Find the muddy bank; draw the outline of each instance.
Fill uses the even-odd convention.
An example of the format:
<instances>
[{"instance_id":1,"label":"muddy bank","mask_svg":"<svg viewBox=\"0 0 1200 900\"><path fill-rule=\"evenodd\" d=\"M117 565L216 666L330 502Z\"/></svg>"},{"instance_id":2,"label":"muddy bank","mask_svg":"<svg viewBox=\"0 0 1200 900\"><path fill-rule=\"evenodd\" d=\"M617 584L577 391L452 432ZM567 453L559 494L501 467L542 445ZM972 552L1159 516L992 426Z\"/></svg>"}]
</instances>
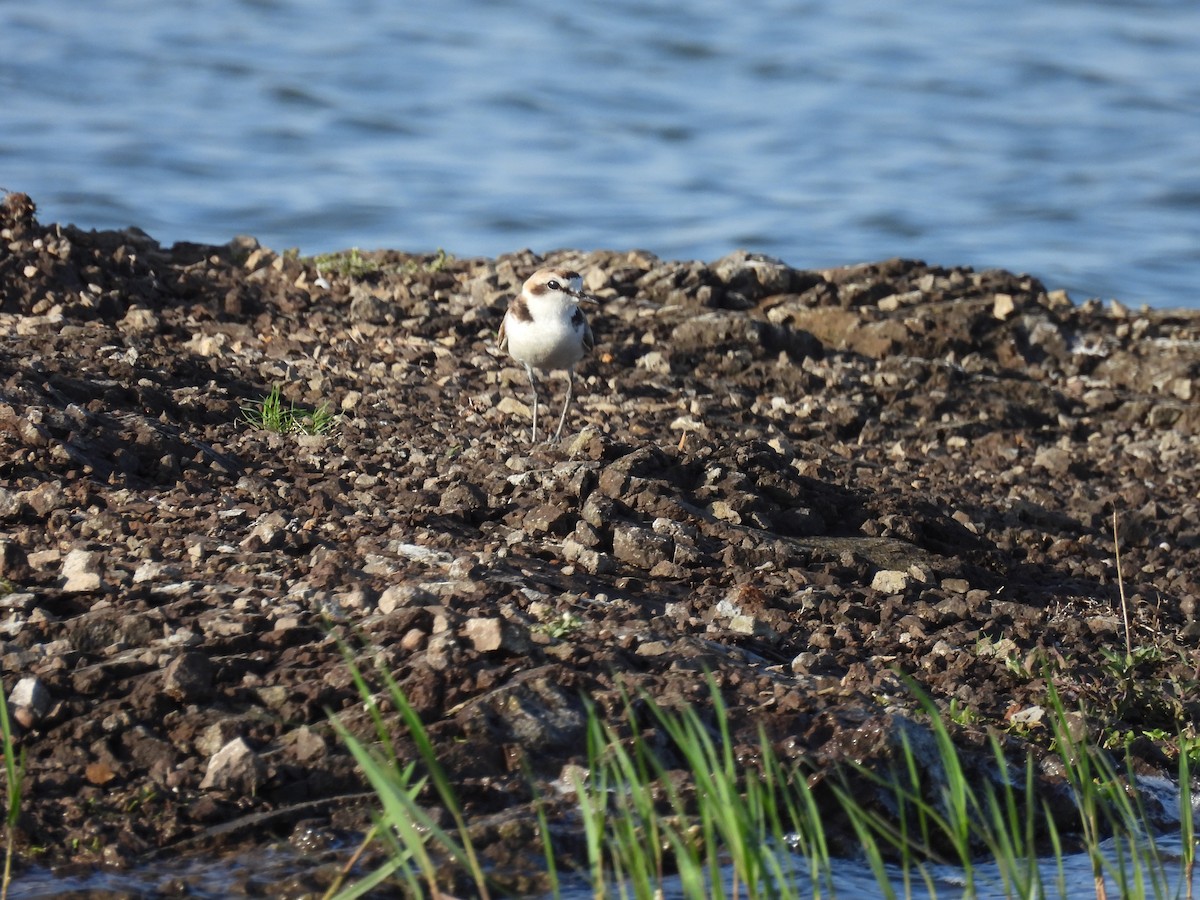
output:
<instances>
[{"instance_id":1,"label":"muddy bank","mask_svg":"<svg viewBox=\"0 0 1200 900\"><path fill-rule=\"evenodd\" d=\"M582 759L585 696L616 720L622 691L645 691L666 705L706 701L702 672L713 672L747 746L762 724L782 755L818 769L846 758L886 758L916 705L899 676L909 674L956 717L963 747L981 746L988 727L1000 730L1016 756L1047 741L1037 718L1050 679L1095 739L1132 752L1144 769L1173 771L1174 735L1196 722L1200 509L1196 445L1200 320L1194 312L1134 310L1049 292L1033 277L896 260L819 272L741 254L708 263L664 261L642 252L520 252L489 260L386 252L304 260L238 239L225 246L160 245L139 230L100 233L38 222L28 197L8 195L0 228L0 659L30 769L18 843L27 861L133 865L156 856L290 840L315 858L363 824L370 807L351 761L333 736L326 710L369 733L338 643L391 670L425 718L479 828L512 838L530 795L523 764L548 781ZM493 347L508 296L541 264L571 265L604 302L591 316L597 351L581 365L568 437L559 447L529 446L526 375ZM241 410L277 384L297 407L330 406L341 418L329 435L275 434L249 426ZM1134 665L1127 664L1111 527L1117 511ZM498 839L489 852L501 869L524 850ZM1051 794L1062 776L1049 762L1041 772ZM563 379L552 377L550 407L562 401Z\"/></svg>"}]
</instances>

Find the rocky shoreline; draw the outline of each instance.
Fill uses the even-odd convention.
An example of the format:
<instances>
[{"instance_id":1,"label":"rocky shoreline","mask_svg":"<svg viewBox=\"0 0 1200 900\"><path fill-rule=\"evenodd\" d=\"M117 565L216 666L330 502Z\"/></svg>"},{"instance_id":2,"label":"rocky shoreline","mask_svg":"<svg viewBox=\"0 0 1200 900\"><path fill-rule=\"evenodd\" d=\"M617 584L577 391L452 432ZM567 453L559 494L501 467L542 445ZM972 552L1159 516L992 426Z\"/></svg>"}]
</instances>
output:
<instances>
[{"instance_id":1,"label":"rocky shoreline","mask_svg":"<svg viewBox=\"0 0 1200 900\"><path fill-rule=\"evenodd\" d=\"M272 252L251 239L164 248L140 231L94 232L38 222L29 197L7 195L0 222L0 659L29 769L17 843L23 862L134 865L160 855L288 841L314 858L365 822L372 804L326 713L370 734L341 646L393 672L428 725L498 871L514 870L533 834L526 767L548 782L583 760L584 697L613 722L622 718L622 693L644 691L665 706L707 702L703 673L712 671L747 747L761 725L782 755L812 768L888 757L917 704L901 679L908 674L952 715L963 747L982 747L989 727L1018 755L1032 748L1049 794L1061 785L1040 719L1050 678L1089 735L1151 771L1173 772L1178 733L1195 734L1200 666L1200 468L1197 463L1200 315L1073 300L1027 276L898 260L810 272L743 253L709 263L662 261L645 252L520 252L489 260L382 252L315 260ZM568 437L560 446L529 446L525 373L493 348L507 298L541 264L570 265L604 302L591 316L597 351L581 365ZM242 411L278 384L287 402L340 416L328 435L277 434L251 427ZM1116 577L1113 512L1119 528L1123 586ZM550 378L551 405L562 401L563 379ZM315 867L294 890L324 878Z\"/></svg>"}]
</instances>

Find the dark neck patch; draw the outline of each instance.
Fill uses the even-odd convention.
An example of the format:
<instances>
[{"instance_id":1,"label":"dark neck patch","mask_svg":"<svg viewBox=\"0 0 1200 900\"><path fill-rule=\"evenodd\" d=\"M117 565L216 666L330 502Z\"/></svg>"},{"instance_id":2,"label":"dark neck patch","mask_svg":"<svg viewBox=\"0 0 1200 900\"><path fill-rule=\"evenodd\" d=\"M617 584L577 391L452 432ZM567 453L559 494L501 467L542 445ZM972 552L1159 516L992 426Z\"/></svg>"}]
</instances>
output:
<instances>
[{"instance_id":1,"label":"dark neck patch","mask_svg":"<svg viewBox=\"0 0 1200 900\"><path fill-rule=\"evenodd\" d=\"M571 324L575 329L579 329L585 326L586 322L584 315L580 309L576 307L573 312L571 319Z\"/></svg>"},{"instance_id":2,"label":"dark neck patch","mask_svg":"<svg viewBox=\"0 0 1200 900\"><path fill-rule=\"evenodd\" d=\"M526 300L523 295L519 295L510 302L508 309L508 314L512 316L515 320L523 322L533 322L533 317Z\"/></svg>"}]
</instances>

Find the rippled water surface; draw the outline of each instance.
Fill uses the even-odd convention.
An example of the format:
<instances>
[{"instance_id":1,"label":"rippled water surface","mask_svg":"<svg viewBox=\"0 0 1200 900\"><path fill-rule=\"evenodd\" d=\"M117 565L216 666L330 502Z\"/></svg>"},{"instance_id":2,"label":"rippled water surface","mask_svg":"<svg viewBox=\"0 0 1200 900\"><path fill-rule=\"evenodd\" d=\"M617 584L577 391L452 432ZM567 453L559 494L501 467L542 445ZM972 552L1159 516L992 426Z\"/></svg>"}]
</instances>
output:
<instances>
[{"instance_id":1,"label":"rippled water surface","mask_svg":"<svg viewBox=\"0 0 1200 900\"><path fill-rule=\"evenodd\" d=\"M542 0L324 3L317 0L115 0L103 3L0 0L0 187L29 192L45 219L96 227L142 226L158 239L223 242L238 233L253 233L269 246L312 253L358 246L492 255L524 247L645 247L666 257L713 258L743 246L807 267L903 256L1034 272L1052 287L1158 305L1200 305L1200 6L1190 0L1013 0L965 4L949 0L912 4L818 0L620 0L564 4Z\"/></svg>"},{"instance_id":2,"label":"rippled water surface","mask_svg":"<svg viewBox=\"0 0 1200 900\"><path fill-rule=\"evenodd\" d=\"M9 893L10 900L51 900L68 896L146 898L185 896L197 900L228 900L233 897L271 896L290 875L305 868L304 857L286 850L260 852L254 859L164 862L134 871L96 869L88 872L58 873L34 869L18 875ZM965 895L967 882L962 870L952 866L932 866L926 881L914 871L906 877L898 867L889 867L890 893L882 888L866 862L839 860L833 864L832 881L822 881L820 894L848 900L881 900L890 895L914 900L951 900ZM1085 898L1096 896L1090 858L1082 853L1065 856L1061 864L1047 859L1040 867L1046 897ZM1178 838L1169 836L1156 841L1162 864L1157 894L1151 879L1144 882L1146 896L1182 897L1186 891L1179 864L1182 845ZM1011 895L997 866L982 862L973 873L971 896L976 900L1007 900ZM565 881L555 900L594 900L595 892L582 881ZM793 888L811 888L811 872L805 860L795 859ZM668 878L664 886L663 900L686 900L687 895L678 879ZM1112 866L1107 881L1111 896L1120 896L1119 881L1112 875L1118 866L1110 845L1103 848ZM735 895L732 869L724 872L727 895Z\"/></svg>"}]
</instances>

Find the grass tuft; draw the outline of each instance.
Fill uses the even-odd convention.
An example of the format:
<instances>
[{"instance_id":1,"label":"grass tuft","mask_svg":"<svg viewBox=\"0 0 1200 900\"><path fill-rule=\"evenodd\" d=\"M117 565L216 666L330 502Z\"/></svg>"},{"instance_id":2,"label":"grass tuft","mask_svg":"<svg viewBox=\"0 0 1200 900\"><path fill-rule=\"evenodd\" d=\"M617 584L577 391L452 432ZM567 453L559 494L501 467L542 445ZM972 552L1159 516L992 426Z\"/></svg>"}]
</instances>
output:
<instances>
[{"instance_id":1,"label":"grass tuft","mask_svg":"<svg viewBox=\"0 0 1200 900\"><path fill-rule=\"evenodd\" d=\"M665 709L646 696L626 697L623 721L610 724L589 708L585 767L567 768L575 807L553 823L546 803L534 802L551 896L560 897L563 877L584 878L593 896L654 900L661 897L782 900L838 897L835 862L825 828L832 814L842 816L859 842L858 871L873 874L881 897L937 896L945 863L960 874L952 896L1078 897L1079 885L1065 883L1065 845L1080 844L1091 862L1094 897L1106 900L1112 888L1123 898L1192 896L1195 837L1191 808L1190 757L1180 740L1181 834L1184 847L1177 873L1155 844L1130 766L1118 767L1107 753L1070 730L1071 717L1052 685L1047 703L1050 728L1079 823L1068 842L1039 792L1033 756L1014 766L996 733L990 739L992 774L984 780L969 772L938 706L913 683L908 684L924 714L901 728L891 771L848 765L840 771L809 771L780 759L762 731L753 753L735 750L727 711L716 683L709 679L709 706ZM385 689L377 695L347 658L378 740L368 747L335 718L335 726L379 797L381 810L366 840L380 842L390 862L336 896L357 897L386 881L398 882L414 896L441 897L464 876L479 897L488 898L490 888L450 781L418 716L391 675L379 672ZM401 767L378 697L396 709L418 759ZM428 788L455 824L449 829L416 800ZM554 826L573 825L578 853L569 853L554 841ZM831 787L818 799L815 785Z\"/></svg>"},{"instance_id":2,"label":"grass tuft","mask_svg":"<svg viewBox=\"0 0 1200 900\"><path fill-rule=\"evenodd\" d=\"M329 434L338 425L339 417L333 413L328 403L322 403L320 407L310 410L298 407L290 403L285 404L282 398L282 387L276 384L267 395L241 407L242 420L252 427L280 434L302 434L314 436Z\"/></svg>"},{"instance_id":3,"label":"grass tuft","mask_svg":"<svg viewBox=\"0 0 1200 900\"><path fill-rule=\"evenodd\" d=\"M360 249L356 247L346 251L318 255L312 258L312 263L319 273L323 275L336 275L352 278L357 278L380 270L380 264L377 259L365 257Z\"/></svg>"},{"instance_id":4,"label":"grass tuft","mask_svg":"<svg viewBox=\"0 0 1200 900\"><path fill-rule=\"evenodd\" d=\"M489 900L488 883L467 832L467 826L456 797L421 720L390 673L380 667L378 673L385 685L385 696L399 713L427 774L416 780L417 760L401 767L395 744L381 712L378 699L348 651L344 648L348 666L375 730L377 744L369 745L353 735L336 716L332 725L351 752L380 801L382 809L363 843L378 839L388 852L389 862L345 891L335 893L340 885L335 884L325 897L356 898L397 875L413 896L442 897L439 868L444 858L470 872L479 898ZM449 833L416 799L429 782L456 825L456 834ZM422 880L428 893L421 892Z\"/></svg>"},{"instance_id":5,"label":"grass tuft","mask_svg":"<svg viewBox=\"0 0 1200 900\"><path fill-rule=\"evenodd\" d=\"M435 273L441 271L456 258L440 247L428 258L415 257L399 263L386 265L381 263L378 255L367 256L358 247L344 251L318 255L310 258L310 262L322 276L333 275L346 278L359 278L379 272L393 272L401 274L413 274L421 272Z\"/></svg>"}]
</instances>

